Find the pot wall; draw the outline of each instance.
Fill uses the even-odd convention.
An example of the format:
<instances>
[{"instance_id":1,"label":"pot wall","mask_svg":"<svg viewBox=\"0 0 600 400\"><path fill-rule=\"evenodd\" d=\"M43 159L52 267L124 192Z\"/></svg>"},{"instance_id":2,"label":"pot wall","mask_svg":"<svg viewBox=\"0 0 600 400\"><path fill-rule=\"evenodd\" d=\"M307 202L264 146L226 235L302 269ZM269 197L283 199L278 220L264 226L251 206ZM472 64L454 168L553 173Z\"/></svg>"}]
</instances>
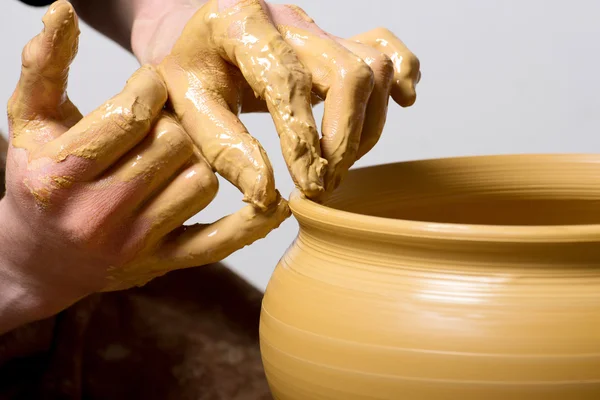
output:
<instances>
[{"instance_id":1,"label":"pot wall","mask_svg":"<svg viewBox=\"0 0 600 400\"><path fill-rule=\"evenodd\" d=\"M281 400L303 400L416 399L505 400L600 399L600 248L594 226L559 228L560 236L550 226L539 230L516 227L512 239L503 233L492 236L493 228L470 226L469 240L457 230L460 226L441 226L437 231L429 224L404 231L380 217L361 225L353 217L321 206L325 213L317 217L298 195L290 201L301 226L299 236L281 260L268 286L263 302L260 331L264 367L274 398ZM481 228L482 237L473 233Z\"/></svg>"}]
</instances>

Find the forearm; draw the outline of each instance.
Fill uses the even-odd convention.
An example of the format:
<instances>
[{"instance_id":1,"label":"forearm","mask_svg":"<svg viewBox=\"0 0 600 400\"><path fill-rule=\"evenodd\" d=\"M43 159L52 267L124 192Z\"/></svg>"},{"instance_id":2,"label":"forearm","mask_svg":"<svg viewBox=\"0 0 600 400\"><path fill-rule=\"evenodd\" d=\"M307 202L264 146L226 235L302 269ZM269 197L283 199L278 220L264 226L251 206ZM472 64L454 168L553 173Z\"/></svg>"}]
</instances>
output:
<instances>
[{"instance_id":1,"label":"forearm","mask_svg":"<svg viewBox=\"0 0 600 400\"><path fill-rule=\"evenodd\" d=\"M155 0L70 0L80 18L95 29L119 44L124 48L131 51L131 35L134 16L143 3ZM170 0L163 0L167 2Z\"/></svg>"},{"instance_id":2,"label":"forearm","mask_svg":"<svg viewBox=\"0 0 600 400\"><path fill-rule=\"evenodd\" d=\"M8 331L28 321L21 322L17 319L19 312L13 308L19 296L18 290L12 282L12 278L8 276L8 262L2 255L6 250L9 245L8 243L2 243L2 239L0 239L0 334ZM0 209L2 209L3 204L1 200L4 194L5 188L5 167L7 144L3 137L0 134ZM6 229L6 224L2 222L0 230L0 238L5 237L2 231Z\"/></svg>"},{"instance_id":3,"label":"forearm","mask_svg":"<svg viewBox=\"0 0 600 400\"><path fill-rule=\"evenodd\" d=\"M9 219L6 214L6 200L0 200L0 312L0 334L7 332L29 322L36 320L45 316L43 307L37 295L38 291L31 287L31 283L19 272L10 256L19 244L14 242L11 238L11 227ZM0 168L0 174L4 174L3 168Z\"/></svg>"},{"instance_id":4,"label":"forearm","mask_svg":"<svg viewBox=\"0 0 600 400\"><path fill-rule=\"evenodd\" d=\"M206 0L71 0L80 18L88 24L126 49L134 53L141 63L156 62L154 53L162 52L162 48L170 48L173 44L170 39L179 37L179 31L175 36L172 30L173 25L178 26L183 30L185 23ZM169 22L169 32L161 32L164 22ZM148 49L150 43L159 48ZM171 23L175 20L176 24Z\"/></svg>"},{"instance_id":5,"label":"forearm","mask_svg":"<svg viewBox=\"0 0 600 400\"><path fill-rule=\"evenodd\" d=\"M38 319L36 316L36 305L34 300L32 299L21 285L14 281L13 277L6 273L6 265L0 259L0 335L10 331L23 325Z\"/></svg>"},{"instance_id":6,"label":"forearm","mask_svg":"<svg viewBox=\"0 0 600 400\"><path fill-rule=\"evenodd\" d=\"M6 214L6 200L2 200L5 189L5 164L8 144L0 133L0 335L32 321L43 317L44 309L34 292L27 290L26 280L17 273L18 270L10 259L9 254L18 244L12 242L10 231L11 227Z\"/></svg>"}]
</instances>

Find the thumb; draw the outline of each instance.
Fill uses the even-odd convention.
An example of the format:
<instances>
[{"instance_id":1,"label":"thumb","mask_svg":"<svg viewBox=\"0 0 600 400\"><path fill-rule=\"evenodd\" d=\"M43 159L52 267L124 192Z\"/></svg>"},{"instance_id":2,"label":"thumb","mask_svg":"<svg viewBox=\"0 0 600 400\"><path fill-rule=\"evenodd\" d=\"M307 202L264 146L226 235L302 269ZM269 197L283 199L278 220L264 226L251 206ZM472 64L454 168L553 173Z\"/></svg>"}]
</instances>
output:
<instances>
[{"instance_id":1,"label":"thumb","mask_svg":"<svg viewBox=\"0 0 600 400\"><path fill-rule=\"evenodd\" d=\"M8 114L11 125L16 122L53 118L61 121L67 119L75 114L80 117L79 113L70 102L66 95L66 91L69 67L77 52L79 31L77 17L71 4L65 0L59 0L50 6L43 18L44 27L41 33L32 39L25 47L22 53L22 68L20 78L16 88L8 104Z\"/></svg>"}]
</instances>

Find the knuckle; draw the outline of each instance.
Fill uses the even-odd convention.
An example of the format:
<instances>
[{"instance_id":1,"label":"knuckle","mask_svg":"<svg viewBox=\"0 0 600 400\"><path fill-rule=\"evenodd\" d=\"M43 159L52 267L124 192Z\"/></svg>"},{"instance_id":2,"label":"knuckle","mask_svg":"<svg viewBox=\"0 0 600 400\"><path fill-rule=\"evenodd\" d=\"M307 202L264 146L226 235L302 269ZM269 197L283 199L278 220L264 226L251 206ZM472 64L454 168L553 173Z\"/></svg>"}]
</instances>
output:
<instances>
[{"instance_id":1,"label":"knuckle","mask_svg":"<svg viewBox=\"0 0 600 400\"><path fill-rule=\"evenodd\" d=\"M301 62L297 61L290 64L288 68L288 73L290 77L295 83L304 87L305 86L312 87L312 74Z\"/></svg>"},{"instance_id":2,"label":"knuckle","mask_svg":"<svg viewBox=\"0 0 600 400\"><path fill-rule=\"evenodd\" d=\"M119 113L114 115L114 118L111 119L111 124L118 130L123 132L127 132L131 131L134 127L138 125L134 114L130 107L123 107Z\"/></svg>"},{"instance_id":3,"label":"knuckle","mask_svg":"<svg viewBox=\"0 0 600 400\"><path fill-rule=\"evenodd\" d=\"M128 254L124 250L123 245L127 242L128 232L132 224L128 217L123 218L119 222L115 222L115 212L118 208L110 199L100 199L95 196L91 196L86 199L75 204L59 219L61 236L64 237L78 249L86 251L87 254L106 259L110 259L112 263L118 263L127 258Z\"/></svg>"},{"instance_id":4,"label":"knuckle","mask_svg":"<svg viewBox=\"0 0 600 400\"><path fill-rule=\"evenodd\" d=\"M374 29L371 32L378 37L384 39L392 37L395 37L395 34L387 28L385 27L378 27Z\"/></svg>"},{"instance_id":5,"label":"knuckle","mask_svg":"<svg viewBox=\"0 0 600 400\"><path fill-rule=\"evenodd\" d=\"M412 70L415 71L420 71L420 61L417 56L412 53L410 53L409 60L409 65L410 65Z\"/></svg>"},{"instance_id":6,"label":"knuckle","mask_svg":"<svg viewBox=\"0 0 600 400\"><path fill-rule=\"evenodd\" d=\"M167 143L169 147L176 151L180 151L191 155L194 149L194 143L182 126L170 118L161 118L154 127L153 136L155 140L160 140Z\"/></svg>"},{"instance_id":7,"label":"knuckle","mask_svg":"<svg viewBox=\"0 0 600 400\"><path fill-rule=\"evenodd\" d=\"M386 77L393 76L394 72L394 66L393 62L390 57L383 53L379 53L374 59L371 65L372 69L377 71Z\"/></svg>"},{"instance_id":8,"label":"knuckle","mask_svg":"<svg viewBox=\"0 0 600 400\"><path fill-rule=\"evenodd\" d=\"M308 14L304 9L297 5L293 4L286 4L282 6L293 12L297 17L301 19L301 21L305 23L312 24L314 23L314 21Z\"/></svg>"},{"instance_id":9,"label":"knuckle","mask_svg":"<svg viewBox=\"0 0 600 400\"><path fill-rule=\"evenodd\" d=\"M43 210L48 208L55 200L59 193L62 181L58 177L54 177L49 175L41 176L30 173L18 176L16 182L10 186L15 189L16 196L21 199L28 199L33 200L33 202L37 208Z\"/></svg>"},{"instance_id":10,"label":"knuckle","mask_svg":"<svg viewBox=\"0 0 600 400\"><path fill-rule=\"evenodd\" d=\"M343 82L352 85L363 88L373 88L374 84L374 73L369 65L357 56L352 56L345 64L342 68L344 71L340 71L340 75L345 82Z\"/></svg>"},{"instance_id":11,"label":"knuckle","mask_svg":"<svg viewBox=\"0 0 600 400\"><path fill-rule=\"evenodd\" d=\"M203 167L196 168L196 183L199 189L208 196L213 197L218 191L219 187L219 183L218 179L214 173L207 167Z\"/></svg>"},{"instance_id":12,"label":"knuckle","mask_svg":"<svg viewBox=\"0 0 600 400\"><path fill-rule=\"evenodd\" d=\"M167 95L167 89L166 84L156 68L149 65L144 65L134 72L128 81L128 84L139 90L157 91L159 95L162 94Z\"/></svg>"},{"instance_id":13,"label":"knuckle","mask_svg":"<svg viewBox=\"0 0 600 400\"><path fill-rule=\"evenodd\" d=\"M410 51L407 50L402 56L402 64L403 70L404 68L407 73L414 72L420 70L420 61L416 55ZM399 72L401 71L396 71Z\"/></svg>"}]
</instances>

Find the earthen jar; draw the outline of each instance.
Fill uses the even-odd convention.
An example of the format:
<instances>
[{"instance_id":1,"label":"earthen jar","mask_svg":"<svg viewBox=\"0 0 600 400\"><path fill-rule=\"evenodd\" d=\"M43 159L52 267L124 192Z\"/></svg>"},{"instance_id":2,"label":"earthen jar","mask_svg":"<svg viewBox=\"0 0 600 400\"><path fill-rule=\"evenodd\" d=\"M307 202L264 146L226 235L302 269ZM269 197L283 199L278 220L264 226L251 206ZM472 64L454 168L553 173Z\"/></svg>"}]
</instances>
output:
<instances>
[{"instance_id":1,"label":"earthen jar","mask_svg":"<svg viewBox=\"0 0 600 400\"><path fill-rule=\"evenodd\" d=\"M281 260L269 284L263 302L260 332L264 367L275 400L571 400L600 400L600 155L519 155L428 160L393 164L353 170L339 190L322 206L295 193L290 204L301 228L297 239Z\"/></svg>"}]
</instances>

